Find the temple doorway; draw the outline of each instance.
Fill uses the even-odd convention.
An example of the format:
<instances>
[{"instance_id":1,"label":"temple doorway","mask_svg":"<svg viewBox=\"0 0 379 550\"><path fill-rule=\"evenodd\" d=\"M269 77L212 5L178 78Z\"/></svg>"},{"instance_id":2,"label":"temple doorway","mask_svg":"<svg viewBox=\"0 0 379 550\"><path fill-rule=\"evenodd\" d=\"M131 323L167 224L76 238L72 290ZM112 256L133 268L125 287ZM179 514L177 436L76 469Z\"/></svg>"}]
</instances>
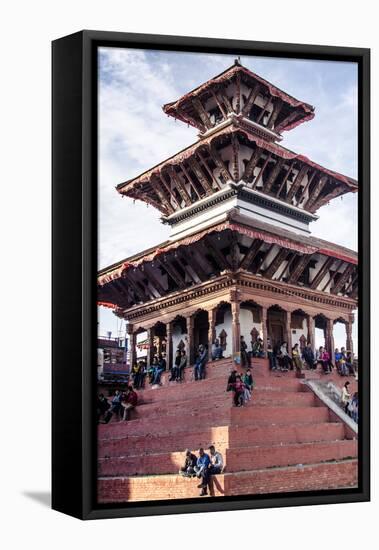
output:
<instances>
[{"instance_id":1,"label":"temple doorway","mask_svg":"<svg viewBox=\"0 0 379 550\"><path fill-rule=\"evenodd\" d=\"M285 336L286 332L286 326L285 311L278 306L271 306L267 312L267 326L268 336L274 349L282 344L286 340Z\"/></svg>"},{"instance_id":2,"label":"temple doorway","mask_svg":"<svg viewBox=\"0 0 379 550\"><path fill-rule=\"evenodd\" d=\"M203 346L208 346L208 330L209 328L208 315L207 311L203 310L199 310L194 317L194 345L195 351L201 343Z\"/></svg>"}]
</instances>

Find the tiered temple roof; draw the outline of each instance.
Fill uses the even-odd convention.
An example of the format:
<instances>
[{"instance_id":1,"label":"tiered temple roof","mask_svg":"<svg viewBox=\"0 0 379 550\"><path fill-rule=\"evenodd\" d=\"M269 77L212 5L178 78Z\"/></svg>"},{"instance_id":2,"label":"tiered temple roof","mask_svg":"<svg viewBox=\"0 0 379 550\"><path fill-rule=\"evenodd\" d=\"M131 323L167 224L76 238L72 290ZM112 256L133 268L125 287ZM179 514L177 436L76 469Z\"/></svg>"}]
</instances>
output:
<instances>
[{"instance_id":1,"label":"tiered temple roof","mask_svg":"<svg viewBox=\"0 0 379 550\"><path fill-rule=\"evenodd\" d=\"M217 280L221 285L232 278L263 292L280 292L317 302L324 301L330 307L353 309L356 303L358 278L356 253L343 247L309 236L308 224L316 218L316 211L335 197L358 190L358 181L326 168L280 145L280 133L314 117L314 107L294 98L237 63L219 75L163 108L167 114L198 128L200 132L197 142L136 177L118 185L117 189L120 194L151 204L162 213L162 221L172 226L171 238L155 247L114 264L99 273L99 301L122 312L165 299L169 296L189 296L194 288L199 289Z\"/></svg>"}]
</instances>

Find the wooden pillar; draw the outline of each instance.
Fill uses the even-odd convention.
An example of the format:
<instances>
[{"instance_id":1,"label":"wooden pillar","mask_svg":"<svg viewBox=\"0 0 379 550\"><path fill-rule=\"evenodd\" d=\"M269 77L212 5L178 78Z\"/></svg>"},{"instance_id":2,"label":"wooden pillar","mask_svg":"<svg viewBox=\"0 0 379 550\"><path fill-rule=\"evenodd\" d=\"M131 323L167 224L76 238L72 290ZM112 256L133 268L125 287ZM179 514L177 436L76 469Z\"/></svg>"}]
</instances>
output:
<instances>
[{"instance_id":1,"label":"wooden pillar","mask_svg":"<svg viewBox=\"0 0 379 550\"><path fill-rule=\"evenodd\" d=\"M187 337L186 346L187 364L188 366L193 364L194 362L194 340L193 335L194 325L194 321L192 316L187 316L186 319Z\"/></svg>"},{"instance_id":2,"label":"wooden pillar","mask_svg":"<svg viewBox=\"0 0 379 550\"><path fill-rule=\"evenodd\" d=\"M334 340L333 330L334 328L334 323L332 319L327 319L326 332L326 347L329 352L331 360L334 365L335 361L335 356L334 349L335 351Z\"/></svg>"},{"instance_id":3,"label":"wooden pillar","mask_svg":"<svg viewBox=\"0 0 379 550\"><path fill-rule=\"evenodd\" d=\"M311 315L307 315L307 328L308 332L307 337L307 343L309 344L313 351L315 351L315 323L314 319Z\"/></svg>"},{"instance_id":4,"label":"wooden pillar","mask_svg":"<svg viewBox=\"0 0 379 550\"><path fill-rule=\"evenodd\" d=\"M136 359L136 336L134 332L134 328L132 324L128 324L127 327L127 332L129 336L129 359L130 369L134 366Z\"/></svg>"},{"instance_id":5,"label":"wooden pillar","mask_svg":"<svg viewBox=\"0 0 379 550\"><path fill-rule=\"evenodd\" d=\"M262 330L263 340L263 344L264 354L266 358L267 356L267 336L268 338L267 329L267 307L262 306L261 313Z\"/></svg>"},{"instance_id":6,"label":"wooden pillar","mask_svg":"<svg viewBox=\"0 0 379 550\"><path fill-rule=\"evenodd\" d=\"M291 323L291 311L286 311L286 331L287 345L287 349L288 353L290 353L292 348L292 342Z\"/></svg>"},{"instance_id":7,"label":"wooden pillar","mask_svg":"<svg viewBox=\"0 0 379 550\"><path fill-rule=\"evenodd\" d=\"M239 319L240 311L240 304L235 293L231 297L231 302L232 324L232 352L234 359L240 352L240 317Z\"/></svg>"},{"instance_id":8,"label":"wooden pillar","mask_svg":"<svg viewBox=\"0 0 379 550\"><path fill-rule=\"evenodd\" d=\"M353 358L353 346L352 331L352 327L354 320L354 316L355 315L351 314L348 321L345 325L346 333L346 350L351 352Z\"/></svg>"},{"instance_id":9,"label":"wooden pillar","mask_svg":"<svg viewBox=\"0 0 379 550\"><path fill-rule=\"evenodd\" d=\"M168 322L167 324L166 322L166 357L167 369L170 369L172 366L173 353L172 346L173 348L172 333L172 322Z\"/></svg>"},{"instance_id":10,"label":"wooden pillar","mask_svg":"<svg viewBox=\"0 0 379 550\"><path fill-rule=\"evenodd\" d=\"M208 354L211 359L212 348L212 344L213 344L216 337L215 320L216 322L216 308L211 308L213 309L208 310Z\"/></svg>"},{"instance_id":11,"label":"wooden pillar","mask_svg":"<svg viewBox=\"0 0 379 550\"><path fill-rule=\"evenodd\" d=\"M147 339L148 343L147 356L147 365L151 365L153 360L154 352L154 330L153 328L149 328L148 330L147 328Z\"/></svg>"}]
</instances>

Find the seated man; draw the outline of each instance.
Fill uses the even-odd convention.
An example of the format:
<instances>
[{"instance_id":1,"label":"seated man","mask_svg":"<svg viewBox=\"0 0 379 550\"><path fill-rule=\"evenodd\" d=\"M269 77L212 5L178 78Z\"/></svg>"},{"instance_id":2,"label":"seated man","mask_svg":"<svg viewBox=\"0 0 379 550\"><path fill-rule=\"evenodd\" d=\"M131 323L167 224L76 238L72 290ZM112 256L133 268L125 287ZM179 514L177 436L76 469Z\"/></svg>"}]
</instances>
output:
<instances>
[{"instance_id":1,"label":"seated man","mask_svg":"<svg viewBox=\"0 0 379 550\"><path fill-rule=\"evenodd\" d=\"M223 462L223 458L220 452L216 451L215 447L216 446L212 445L209 447L211 464L209 468L209 475L216 475L222 473L224 465Z\"/></svg>"},{"instance_id":2,"label":"seated man","mask_svg":"<svg viewBox=\"0 0 379 550\"><path fill-rule=\"evenodd\" d=\"M137 394L134 390L132 386L128 386L125 395L124 401L125 405L124 404L123 420L125 421L130 420L130 414L132 410L136 407L138 399L138 395Z\"/></svg>"},{"instance_id":3,"label":"seated man","mask_svg":"<svg viewBox=\"0 0 379 550\"><path fill-rule=\"evenodd\" d=\"M234 405L238 407L243 406L244 402L244 397L245 387L244 383L243 383L240 375L238 375L237 374L235 383L233 385L234 397L233 395Z\"/></svg>"},{"instance_id":4,"label":"seated man","mask_svg":"<svg viewBox=\"0 0 379 550\"><path fill-rule=\"evenodd\" d=\"M169 381L173 381L178 379L178 375L179 367L181 360L181 353L180 349L177 349L175 357L174 362L170 370L171 374L169 380Z\"/></svg>"},{"instance_id":5,"label":"seated man","mask_svg":"<svg viewBox=\"0 0 379 550\"><path fill-rule=\"evenodd\" d=\"M198 350L198 354L194 368L194 374L195 380L200 380L205 378L205 365L208 359L208 353L206 347L201 344L200 343Z\"/></svg>"},{"instance_id":6,"label":"seated man","mask_svg":"<svg viewBox=\"0 0 379 550\"><path fill-rule=\"evenodd\" d=\"M122 393L118 390L116 390L111 402L111 405L104 417L104 423L108 423L111 419L114 413L120 416L122 409L121 400L122 402Z\"/></svg>"},{"instance_id":7,"label":"seated man","mask_svg":"<svg viewBox=\"0 0 379 550\"><path fill-rule=\"evenodd\" d=\"M185 368L187 365L187 358L185 350L183 349L181 352L180 362L178 367L177 370L177 374L176 381L182 381L183 377L183 372Z\"/></svg>"},{"instance_id":8,"label":"seated man","mask_svg":"<svg viewBox=\"0 0 379 550\"><path fill-rule=\"evenodd\" d=\"M264 357L263 342L262 338L258 337L256 341L253 343L252 344L252 356L258 358Z\"/></svg>"},{"instance_id":9,"label":"seated man","mask_svg":"<svg viewBox=\"0 0 379 550\"><path fill-rule=\"evenodd\" d=\"M304 348L303 353L303 359L307 367L307 368L312 369L312 370L316 368L315 356L311 347L308 343Z\"/></svg>"},{"instance_id":10,"label":"seated man","mask_svg":"<svg viewBox=\"0 0 379 550\"><path fill-rule=\"evenodd\" d=\"M218 360L222 358L223 356L223 350L219 342L219 339L216 339L213 344L212 347L212 360Z\"/></svg>"},{"instance_id":11,"label":"seated man","mask_svg":"<svg viewBox=\"0 0 379 550\"><path fill-rule=\"evenodd\" d=\"M100 393L97 398L97 421L100 422L105 423L106 414L110 407L109 401L105 398L104 394ZM100 419L103 418L103 420Z\"/></svg>"},{"instance_id":12,"label":"seated man","mask_svg":"<svg viewBox=\"0 0 379 550\"><path fill-rule=\"evenodd\" d=\"M252 377L250 369L248 369L244 375L242 379L243 385L244 383L244 403L247 403L251 398L251 393L253 389L253 377Z\"/></svg>"},{"instance_id":13,"label":"seated man","mask_svg":"<svg viewBox=\"0 0 379 550\"><path fill-rule=\"evenodd\" d=\"M195 454L191 453L189 449L185 449L185 461L183 466L181 467L179 471L179 475L181 475L185 477L192 477L196 476L195 467L197 463L197 458Z\"/></svg>"},{"instance_id":14,"label":"seated man","mask_svg":"<svg viewBox=\"0 0 379 550\"><path fill-rule=\"evenodd\" d=\"M153 368L152 385L156 385L156 384L160 385L161 383L160 381L161 375L164 369L163 369L161 364L160 364L156 358L154 358L153 363Z\"/></svg>"},{"instance_id":15,"label":"seated man","mask_svg":"<svg viewBox=\"0 0 379 550\"><path fill-rule=\"evenodd\" d=\"M198 487L202 489L199 496L203 496L207 495L207 488L209 481L209 468L211 463L209 456L205 453L203 448L199 448L199 456L197 459L196 465L194 468L197 477L202 480Z\"/></svg>"}]
</instances>

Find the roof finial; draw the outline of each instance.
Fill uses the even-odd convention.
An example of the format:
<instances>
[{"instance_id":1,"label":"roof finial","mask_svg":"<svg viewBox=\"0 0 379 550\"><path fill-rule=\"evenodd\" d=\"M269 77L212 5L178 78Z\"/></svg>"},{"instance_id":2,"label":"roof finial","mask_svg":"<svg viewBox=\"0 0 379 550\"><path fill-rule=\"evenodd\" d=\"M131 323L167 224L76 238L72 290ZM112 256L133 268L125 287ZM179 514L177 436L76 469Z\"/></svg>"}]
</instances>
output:
<instances>
[{"instance_id":1,"label":"roof finial","mask_svg":"<svg viewBox=\"0 0 379 550\"><path fill-rule=\"evenodd\" d=\"M234 60L234 64L237 65L241 65L241 61L240 56L236 56L238 57Z\"/></svg>"}]
</instances>

